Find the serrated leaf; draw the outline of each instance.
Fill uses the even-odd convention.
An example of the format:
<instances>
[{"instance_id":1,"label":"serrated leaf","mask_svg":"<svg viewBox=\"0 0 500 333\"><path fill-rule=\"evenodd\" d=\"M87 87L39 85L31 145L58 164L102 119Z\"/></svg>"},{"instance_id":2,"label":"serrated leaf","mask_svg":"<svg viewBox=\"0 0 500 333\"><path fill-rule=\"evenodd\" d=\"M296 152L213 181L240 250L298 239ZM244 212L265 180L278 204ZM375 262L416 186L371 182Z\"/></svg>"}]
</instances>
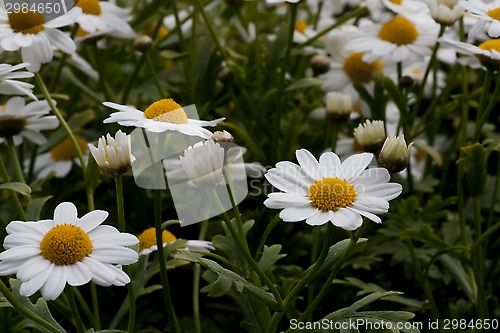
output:
<instances>
[{"instance_id":1,"label":"serrated leaf","mask_svg":"<svg viewBox=\"0 0 500 333\"><path fill-rule=\"evenodd\" d=\"M269 247L264 245L263 253L261 257L258 262L259 267L264 273L268 271L278 260L286 256L286 254L280 254L281 249L283 245L277 244L273 245Z\"/></svg>"},{"instance_id":2,"label":"serrated leaf","mask_svg":"<svg viewBox=\"0 0 500 333\"><path fill-rule=\"evenodd\" d=\"M251 283L239 275L234 272L224 268L214 261L204 258L200 258L198 263L217 275L217 279L210 284L208 291L213 293L218 296L221 296L228 292L231 287L234 287L236 291L240 294L245 290L260 300L273 309L277 309L277 305L274 297L271 293L267 292ZM211 290L214 283L218 284L214 290Z\"/></svg>"},{"instance_id":3,"label":"serrated leaf","mask_svg":"<svg viewBox=\"0 0 500 333\"><path fill-rule=\"evenodd\" d=\"M321 79L309 77L308 77L301 79L293 83L286 88L285 91L292 91L300 89L309 88L309 87L321 85L323 82Z\"/></svg>"},{"instance_id":4,"label":"serrated leaf","mask_svg":"<svg viewBox=\"0 0 500 333\"><path fill-rule=\"evenodd\" d=\"M25 183L17 182L10 182L12 183L8 183L0 184L0 190L4 189L8 190L12 190L21 194L27 196L31 194L31 188L27 185Z\"/></svg>"},{"instance_id":5,"label":"serrated leaf","mask_svg":"<svg viewBox=\"0 0 500 333\"><path fill-rule=\"evenodd\" d=\"M11 286L13 296L29 311L35 314L44 320L55 328L60 332L66 332L52 316L46 302L43 298L39 298L35 304L32 303L29 298L20 295L19 290L22 281L15 279L8 279ZM28 318L27 318L22 321L16 326L16 330L27 328L33 328L40 332L44 332L51 333L51 331L45 327L35 322Z\"/></svg>"},{"instance_id":6,"label":"serrated leaf","mask_svg":"<svg viewBox=\"0 0 500 333\"><path fill-rule=\"evenodd\" d=\"M26 214L27 220L36 221L40 219L41 209L42 211L43 207L47 201L53 197L54 196L48 196L44 197L38 198L33 199L33 197L29 202L26 209Z\"/></svg>"}]
</instances>

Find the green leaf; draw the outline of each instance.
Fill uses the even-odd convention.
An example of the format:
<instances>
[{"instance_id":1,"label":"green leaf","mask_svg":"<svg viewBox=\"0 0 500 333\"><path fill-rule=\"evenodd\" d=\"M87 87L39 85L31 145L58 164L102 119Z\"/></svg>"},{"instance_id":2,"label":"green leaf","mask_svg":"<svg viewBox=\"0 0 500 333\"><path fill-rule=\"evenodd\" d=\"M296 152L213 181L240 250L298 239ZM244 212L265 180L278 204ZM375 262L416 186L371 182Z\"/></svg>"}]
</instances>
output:
<instances>
[{"instance_id":1,"label":"green leaf","mask_svg":"<svg viewBox=\"0 0 500 333\"><path fill-rule=\"evenodd\" d=\"M317 78L307 77L302 79L301 79L293 83L286 88L285 91L292 91L300 89L307 88L320 85L323 83L323 80Z\"/></svg>"},{"instance_id":2,"label":"green leaf","mask_svg":"<svg viewBox=\"0 0 500 333\"><path fill-rule=\"evenodd\" d=\"M96 331L92 328L88 330L84 333L127 333L127 331L115 329L109 329Z\"/></svg>"},{"instance_id":3,"label":"green leaf","mask_svg":"<svg viewBox=\"0 0 500 333\"><path fill-rule=\"evenodd\" d=\"M12 190L21 194L27 196L31 194L31 188L27 185L25 183L17 182L12 182L10 183L0 184L0 190L3 189Z\"/></svg>"},{"instance_id":4,"label":"green leaf","mask_svg":"<svg viewBox=\"0 0 500 333\"><path fill-rule=\"evenodd\" d=\"M187 55L186 53L181 53L170 50L164 50L160 52L160 56L161 56L166 59L176 59L184 57L188 56Z\"/></svg>"},{"instance_id":5,"label":"green leaf","mask_svg":"<svg viewBox=\"0 0 500 333\"><path fill-rule=\"evenodd\" d=\"M44 196L46 197L37 198L33 199L31 198L27 206L26 213L27 220L34 221L36 221L40 219L41 210L42 210L45 203L50 199L54 197L52 196Z\"/></svg>"},{"instance_id":6,"label":"green leaf","mask_svg":"<svg viewBox=\"0 0 500 333\"><path fill-rule=\"evenodd\" d=\"M258 264L259 267L264 273L268 271L278 260L286 256L286 254L279 254L281 250L282 246L283 245L277 244L275 244L269 247L267 246L264 246L262 257L259 259Z\"/></svg>"},{"instance_id":7,"label":"green leaf","mask_svg":"<svg viewBox=\"0 0 500 333\"><path fill-rule=\"evenodd\" d=\"M66 332L52 316L46 302L43 298L39 298L35 304L32 303L29 298L20 295L19 290L21 284L20 280L10 278L9 282L12 288L12 293L15 298L29 311L35 314L43 319L61 332ZM51 333L51 331L43 326L31 320L31 319L26 318L19 323L16 327L15 331L30 328L35 329L39 332L44 332Z\"/></svg>"},{"instance_id":8,"label":"green leaf","mask_svg":"<svg viewBox=\"0 0 500 333\"><path fill-rule=\"evenodd\" d=\"M243 297L243 291L245 290L260 300L273 309L277 310L277 305L274 297L271 293L267 292L251 283L239 275L229 270L224 268L214 261L204 258L200 258L198 263L217 275L216 281L211 281L209 287L202 290L208 291L210 296L218 297L226 294L231 289L235 291ZM205 273L203 277L206 277Z\"/></svg>"},{"instance_id":9,"label":"green leaf","mask_svg":"<svg viewBox=\"0 0 500 333\"><path fill-rule=\"evenodd\" d=\"M470 192L471 196L476 197L480 196L484 193L487 177L487 164L488 154L485 150L484 145L477 143L466 147L462 147L461 149L466 155L457 161L458 164L463 164L463 169L465 176L466 183Z\"/></svg>"}]
</instances>

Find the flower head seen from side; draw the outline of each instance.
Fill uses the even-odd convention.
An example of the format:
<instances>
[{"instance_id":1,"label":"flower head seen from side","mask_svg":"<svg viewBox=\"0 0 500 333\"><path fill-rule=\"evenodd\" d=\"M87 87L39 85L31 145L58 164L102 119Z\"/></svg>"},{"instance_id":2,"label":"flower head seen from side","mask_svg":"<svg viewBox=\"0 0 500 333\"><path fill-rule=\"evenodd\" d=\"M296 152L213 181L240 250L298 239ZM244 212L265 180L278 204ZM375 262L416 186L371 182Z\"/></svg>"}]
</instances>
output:
<instances>
[{"instance_id":1,"label":"flower head seen from side","mask_svg":"<svg viewBox=\"0 0 500 333\"><path fill-rule=\"evenodd\" d=\"M148 228L141 233L138 237L139 241L139 251L140 255L145 255L151 253L158 250L156 239L156 232L155 228ZM192 251L209 252L215 250L215 249L210 241L198 240L188 240L186 244L186 250ZM162 230L162 242L163 246L164 246L177 240L177 237L168 230Z\"/></svg>"},{"instance_id":2,"label":"flower head seen from side","mask_svg":"<svg viewBox=\"0 0 500 333\"><path fill-rule=\"evenodd\" d=\"M174 131L182 133L186 135L197 136L208 139L214 134L203 127L208 126L215 126L226 118L222 118L212 121L204 121L193 119L189 119L184 109L171 98L157 101L150 105L144 112L131 107L109 102L102 103L107 107L121 111L112 113L109 118L105 119L103 123L112 123L116 122L123 126L133 126L147 129L149 131L158 133L168 131Z\"/></svg>"},{"instance_id":3,"label":"flower head seen from side","mask_svg":"<svg viewBox=\"0 0 500 333\"><path fill-rule=\"evenodd\" d=\"M397 136L389 136L385 141L380 152L378 160L379 164L383 167L388 169L391 172L400 172L407 168L409 162L410 152L412 144L407 145L403 135Z\"/></svg>"},{"instance_id":4,"label":"flower head seen from side","mask_svg":"<svg viewBox=\"0 0 500 333\"><path fill-rule=\"evenodd\" d=\"M8 99L7 103L0 108L0 142L4 141L5 138L12 137L15 145L21 144L23 139L27 139L38 145L44 144L47 140L45 136L39 131L55 129L60 124L55 115L49 115L50 107L47 101L35 101L25 104L24 98L18 97Z\"/></svg>"},{"instance_id":5,"label":"flower head seen from side","mask_svg":"<svg viewBox=\"0 0 500 333\"><path fill-rule=\"evenodd\" d=\"M491 39L483 42L477 46L467 43L443 37L438 40L444 45L446 45L455 48L458 52L472 57L459 58L459 61L472 67L477 68L483 66L487 69L498 70L500 65L500 39Z\"/></svg>"},{"instance_id":6,"label":"flower head seen from side","mask_svg":"<svg viewBox=\"0 0 500 333\"><path fill-rule=\"evenodd\" d=\"M130 14L130 9L119 8L115 3L107 1L89 0L79 0L75 5L81 9L80 14L75 17L76 22L77 22L82 30L91 35L96 33L100 35L106 34L115 37L129 39L134 38L135 34L134 31L127 22Z\"/></svg>"},{"instance_id":7,"label":"flower head seen from side","mask_svg":"<svg viewBox=\"0 0 500 333\"><path fill-rule=\"evenodd\" d=\"M53 172L55 177L59 178L63 178L68 175L74 163L75 164L80 165L80 161L76 152L69 138L67 138L52 148L49 152L41 154L35 159L34 170L39 178L44 178ZM88 142L83 138L75 134L75 138L85 158L88 158Z\"/></svg>"},{"instance_id":8,"label":"flower head seen from side","mask_svg":"<svg viewBox=\"0 0 500 333\"><path fill-rule=\"evenodd\" d=\"M347 230L354 230L361 226L363 216L377 223L381 223L381 219L376 214L386 213L390 207L388 201L397 197L402 191L402 185L395 183L389 183L390 177L388 171L383 168L366 168L373 158L373 154L365 153L352 155L342 162L336 154L332 152L323 153L318 160L308 151L304 149L296 150L296 155L299 165L287 161L283 161L276 164L276 168L270 169L265 176L269 183L282 192L270 193L264 203L268 208L281 209L280 217L283 221L292 222L306 220L306 223L313 226L322 225L329 221L335 225Z\"/></svg>"},{"instance_id":9,"label":"flower head seen from side","mask_svg":"<svg viewBox=\"0 0 500 333\"><path fill-rule=\"evenodd\" d=\"M354 136L355 140L364 151L371 152L379 152L386 138L386 134L384 124L384 122L380 120L368 120L364 123L359 125L354 131Z\"/></svg>"},{"instance_id":10,"label":"flower head seen from side","mask_svg":"<svg viewBox=\"0 0 500 333\"><path fill-rule=\"evenodd\" d=\"M500 0L496 0L486 3L481 0L462 0L458 3L469 12L471 16L478 18L478 20L471 29L468 34L468 39L471 40L475 38L480 32L486 29L489 36L493 38L500 37Z\"/></svg>"},{"instance_id":11,"label":"flower head seen from side","mask_svg":"<svg viewBox=\"0 0 500 333\"><path fill-rule=\"evenodd\" d=\"M446 25L452 25L464 15L465 9L459 4L459 0L426 0L428 6L432 16L439 24Z\"/></svg>"},{"instance_id":12,"label":"flower head seen from side","mask_svg":"<svg viewBox=\"0 0 500 333\"><path fill-rule=\"evenodd\" d=\"M186 173L195 186L208 186L213 187L222 181L223 177L224 157L225 151L219 144L210 139L204 142L199 142L194 145L187 148L184 152L184 156L180 156L180 160L183 168Z\"/></svg>"},{"instance_id":13,"label":"flower head seen from side","mask_svg":"<svg viewBox=\"0 0 500 333\"><path fill-rule=\"evenodd\" d=\"M34 100L37 100L37 97L33 94L32 90L34 86L31 84L16 80L19 79L30 78L34 76L34 74L30 72L26 71L17 71L26 67L30 65L26 63L22 63L17 65L13 66L9 64L0 64L0 94L9 95L25 95L29 97Z\"/></svg>"},{"instance_id":14,"label":"flower head seen from side","mask_svg":"<svg viewBox=\"0 0 500 333\"><path fill-rule=\"evenodd\" d=\"M438 36L439 27L435 21L424 15L415 14L406 16L399 15L381 23L367 24L361 27L361 33L353 38L347 45L347 49L356 52L365 52L362 59L364 61L370 63L387 55L393 62L413 61L430 55L432 46L435 44Z\"/></svg>"},{"instance_id":15,"label":"flower head seen from side","mask_svg":"<svg viewBox=\"0 0 500 333\"><path fill-rule=\"evenodd\" d=\"M105 176L116 177L121 175L127 172L135 158L131 153L131 138L120 130L115 135L115 139L108 133L106 137L102 136L98 141L98 147L88 143L88 147L91 153L98 165L101 171Z\"/></svg>"},{"instance_id":16,"label":"flower head seen from side","mask_svg":"<svg viewBox=\"0 0 500 333\"><path fill-rule=\"evenodd\" d=\"M101 225L108 216L106 211L94 210L78 219L76 206L69 202L63 202L56 207L53 218L39 221L11 221L6 228L8 234L5 238L4 245L5 251L0 254L0 275L9 275L14 274L21 281L20 294L29 297L41 288L42 297L47 300L54 300L62 293L67 283L72 286L79 286L92 281L101 286L122 286L130 282L130 278L122 271L121 266L135 263L138 259L138 253L128 247L138 243L138 239L133 235L119 232L116 228L106 225Z\"/></svg>"},{"instance_id":17,"label":"flower head seen from side","mask_svg":"<svg viewBox=\"0 0 500 333\"><path fill-rule=\"evenodd\" d=\"M0 49L7 51L16 51L20 49L23 62L31 64L26 68L32 72L38 72L42 64L50 62L53 57L55 48L59 49L64 52L70 54L74 53L76 49L76 45L70 37L63 32L56 29L74 23L74 14L78 14L78 10L69 12L50 21L46 22L43 14L30 9L26 11L22 10L13 12L8 15L5 9L0 8Z\"/></svg>"}]
</instances>

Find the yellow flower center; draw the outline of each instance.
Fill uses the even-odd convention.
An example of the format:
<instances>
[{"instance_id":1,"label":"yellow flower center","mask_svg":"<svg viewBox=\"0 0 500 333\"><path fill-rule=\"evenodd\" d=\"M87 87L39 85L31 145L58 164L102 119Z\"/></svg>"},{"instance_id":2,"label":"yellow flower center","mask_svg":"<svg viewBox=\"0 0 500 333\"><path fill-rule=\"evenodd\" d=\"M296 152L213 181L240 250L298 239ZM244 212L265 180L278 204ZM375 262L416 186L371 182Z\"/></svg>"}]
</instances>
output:
<instances>
[{"instance_id":1,"label":"yellow flower center","mask_svg":"<svg viewBox=\"0 0 500 333\"><path fill-rule=\"evenodd\" d=\"M149 228L144 231L138 236L139 242L140 251L142 251L151 247L155 245L157 245L156 242L156 232L155 228ZM171 233L167 230L162 231L162 243L170 243L176 240L177 238Z\"/></svg>"},{"instance_id":2,"label":"yellow flower center","mask_svg":"<svg viewBox=\"0 0 500 333\"><path fill-rule=\"evenodd\" d=\"M170 123L175 124L187 124L188 120L187 116L183 108L177 103L173 99L169 98L170 99L163 99L153 103L144 111L145 118L152 119L158 121Z\"/></svg>"},{"instance_id":3,"label":"yellow flower center","mask_svg":"<svg viewBox=\"0 0 500 333\"><path fill-rule=\"evenodd\" d=\"M350 78L353 82L367 83L372 82L374 73L378 73L382 72L382 63L378 60L372 63L367 63L362 60L364 54L362 51L357 53L353 53L348 56L344 62L343 68L345 72Z\"/></svg>"},{"instance_id":4,"label":"yellow flower center","mask_svg":"<svg viewBox=\"0 0 500 333\"><path fill-rule=\"evenodd\" d=\"M80 27L79 26L75 35L77 37L84 37L88 35L89 33Z\"/></svg>"},{"instance_id":5,"label":"yellow flower center","mask_svg":"<svg viewBox=\"0 0 500 333\"><path fill-rule=\"evenodd\" d=\"M500 39L491 39L493 40L488 40L480 44L478 47L483 50L490 51L494 50L498 52L500 52Z\"/></svg>"},{"instance_id":6,"label":"yellow flower center","mask_svg":"<svg viewBox=\"0 0 500 333\"><path fill-rule=\"evenodd\" d=\"M23 11L12 12L8 16L8 22L14 31L15 33L20 32L24 34L36 34L44 30L45 17L42 14L32 10L25 10Z\"/></svg>"},{"instance_id":7,"label":"yellow flower center","mask_svg":"<svg viewBox=\"0 0 500 333\"><path fill-rule=\"evenodd\" d=\"M487 14L492 18L498 20L500 20L500 7L498 8L494 8L496 9L489 10Z\"/></svg>"},{"instance_id":8,"label":"yellow flower center","mask_svg":"<svg viewBox=\"0 0 500 333\"><path fill-rule=\"evenodd\" d=\"M77 226L70 224L62 224L54 227L44 236L40 244L41 256L59 266L66 265L72 265L82 260L92 252L92 243L87 233Z\"/></svg>"},{"instance_id":9,"label":"yellow flower center","mask_svg":"<svg viewBox=\"0 0 500 333\"><path fill-rule=\"evenodd\" d=\"M397 45L399 46L413 43L418 37L418 33L413 23L406 19L402 17L398 16L393 18L382 25L378 35L381 39Z\"/></svg>"},{"instance_id":10,"label":"yellow flower center","mask_svg":"<svg viewBox=\"0 0 500 333\"><path fill-rule=\"evenodd\" d=\"M303 34L307 28L308 27L307 23L303 20L297 20L295 24L295 30Z\"/></svg>"},{"instance_id":11,"label":"yellow flower center","mask_svg":"<svg viewBox=\"0 0 500 333\"><path fill-rule=\"evenodd\" d=\"M101 8L98 0L78 0L76 4L75 5L81 8L83 12L83 13L93 15L100 15L101 13Z\"/></svg>"},{"instance_id":12,"label":"yellow flower center","mask_svg":"<svg viewBox=\"0 0 500 333\"><path fill-rule=\"evenodd\" d=\"M78 157L77 153L74 148L69 138L67 138L57 145L50 151L52 159L56 161L64 161L71 160ZM88 150L87 141L79 136L75 136L75 138L83 154Z\"/></svg>"},{"instance_id":13,"label":"yellow flower center","mask_svg":"<svg viewBox=\"0 0 500 333\"><path fill-rule=\"evenodd\" d=\"M356 192L353 186L346 181L338 178L325 178L315 181L310 187L308 196L313 206L314 207L326 212L330 210L335 212L342 208L353 206L352 205L356 197Z\"/></svg>"},{"instance_id":14,"label":"yellow flower center","mask_svg":"<svg viewBox=\"0 0 500 333\"><path fill-rule=\"evenodd\" d=\"M402 0L391 0L389 1L395 4L400 5L402 4Z\"/></svg>"},{"instance_id":15,"label":"yellow flower center","mask_svg":"<svg viewBox=\"0 0 500 333\"><path fill-rule=\"evenodd\" d=\"M27 123L26 119L24 118L20 118L13 116L8 115L6 116L0 116L0 137L10 137L16 135L17 135L23 131Z\"/></svg>"}]
</instances>

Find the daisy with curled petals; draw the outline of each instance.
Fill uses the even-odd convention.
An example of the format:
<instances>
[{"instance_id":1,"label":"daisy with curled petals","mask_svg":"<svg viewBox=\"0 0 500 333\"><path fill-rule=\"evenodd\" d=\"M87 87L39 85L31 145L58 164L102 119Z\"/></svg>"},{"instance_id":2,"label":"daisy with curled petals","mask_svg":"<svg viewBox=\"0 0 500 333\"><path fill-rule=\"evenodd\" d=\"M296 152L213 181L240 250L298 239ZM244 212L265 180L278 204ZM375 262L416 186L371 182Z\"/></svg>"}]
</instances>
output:
<instances>
[{"instance_id":1,"label":"daisy with curled petals","mask_svg":"<svg viewBox=\"0 0 500 333\"><path fill-rule=\"evenodd\" d=\"M20 145L25 138L38 145L44 144L48 139L39 131L54 129L60 124L55 115L49 115L50 107L47 101L35 101L25 104L24 98L20 97L13 97L7 101L7 103L0 108L0 143L4 141L4 138L12 137L15 145Z\"/></svg>"},{"instance_id":2,"label":"daisy with curled petals","mask_svg":"<svg viewBox=\"0 0 500 333\"><path fill-rule=\"evenodd\" d=\"M115 37L129 39L135 37L135 32L127 22L130 16L130 9L121 8L112 2L107 1L89 0L79 0L72 10L81 9L75 19L81 29L91 35L96 33L100 35L105 34Z\"/></svg>"},{"instance_id":3,"label":"daisy with curled petals","mask_svg":"<svg viewBox=\"0 0 500 333\"><path fill-rule=\"evenodd\" d=\"M431 55L431 48L435 45L439 31L439 25L432 19L428 16L415 14L406 16L399 15L381 23L366 24L361 27L361 33L353 38L347 45L347 49L356 52L365 52L362 60L366 62L371 63L385 56L387 56L395 62L412 61L419 60L426 56Z\"/></svg>"},{"instance_id":4,"label":"daisy with curled petals","mask_svg":"<svg viewBox=\"0 0 500 333\"><path fill-rule=\"evenodd\" d=\"M478 20L471 29L468 34L468 38L472 39L478 35L482 31L486 29L489 36L493 38L498 38L500 35L500 0L496 0L486 3L480 0L463 0L458 3L469 12L471 16L478 18Z\"/></svg>"},{"instance_id":5,"label":"daisy with curled petals","mask_svg":"<svg viewBox=\"0 0 500 333\"><path fill-rule=\"evenodd\" d=\"M67 283L72 286L80 286L91 281L102 286L123 286L130 282L130 278L122 270L121 265L126 265L134 263L138 260L138 253L129 247L138 243L138 239L133 235L119 232L116 228L106 225L101 225L108 216L108 212L100 210L95 210L78 219L76 206L69 202L63 202L56 207L53 218L39 221L12 221L6 226L7 235L4 240L5 251L0 254L0 275L4 276L14 274L21 281L20 294L29 297L41 288L42 297L47 300L54 300L62 293Z\"/></svg>"},{"instance_id":6,"label":"daisy with curled petals","mask_svg":"<svg viewBox=\"0 0 500 333\"><path fill-rule=\"evenodd\" d=\"M32 93L33 85L28 83L24 82L17 81L17 79L32 78L34 74L26 71L22 71L16 72L17 70L25 68L30 65L27 63L23 63L13 66L9 64L0 64L0 94L9 95L25 95L33 99L33 100L37 100L37 97Z\"/></svg>"},{"instance_id":7,"label":"daisy with curled petals","mask_svg":"<svg viewBox=\"0 0 500 333\"><path fill-rule=\"evenodd\" d=\"M264 203L268 208L281 209L280 217L283 221L292 222L306 220L306 223L313 226L322 225L330 221L334 225L347 230L354 230L361 226L363 216L377 223L381 223L381 219L376 214L386 213L390 207L388 201L397 197L402 191L402 185L395 183L389 183L390 177L388 171L383 168L375 168L365 169L373 159L373 155L369 153L354 154L342 162L334 152L323 153L318 160L306 149L296 150L296 155L299 165L286 161L278 162L275 168L269 170L265 177L273 186L282 192L270 193Z\"/></svg>"},{"instance_id":8,"label":"daisy with curled petals","mask_svg":"<svg viewBox=\"0 0 500 333\"><path fill-rule=\"evenodd\" d=\"M146 255L152 253L158 249L156 239L156 232L155 228L148 228L141 233L138 237L139 241L139 251L140 255ZM186 244L186 250L193 251L208 252L216 250L210 241L198 240L188 240ZM164 246L177 240L177 237L168 230L163 230L162 235L162 242Z\"/></svg>"},{"instance_id":9,"label":"daisy with curled petals","mask_svg":"<svg viewBox=\"0 0 500 333\"><path fill-rule=\"evenodd\" d=\"M70 14L71 11L48 22L46 22L43 14L30 9L26 11L19 11L8 14L4 8L0 8L0 49L7 51L16 51L20 49L23 62L31 64L26 68L32 72L38 72L42 64L50 62L52 60L55 48L59 49L64 52L70 54L75 53L76 47L71 38L57 28L69 25L74 22L74 14L78 13L79 9Z\"/></svg>"},{"instance_id":10,"label":"daisy with curled petals","mask_svg":"<svg viewBox=\"0 0 500 333\"><path fill-rule=\"evenodd\" d=\"M197 136L208 139L212 136L212 132L204 128L206 126L215 126L226 118L222 118L211 121L203 121L188 118L186 113L182 107L171 98L159 100L150 105L144 112L128 106L104 101L103 105L120 111L111 114L109 118L105 119L103 123L112 123L116 122L123 126L132 126L144 128L151 132L158 133L168 131L176 131L191 136Z\"/></svg>"}]
</instances>

